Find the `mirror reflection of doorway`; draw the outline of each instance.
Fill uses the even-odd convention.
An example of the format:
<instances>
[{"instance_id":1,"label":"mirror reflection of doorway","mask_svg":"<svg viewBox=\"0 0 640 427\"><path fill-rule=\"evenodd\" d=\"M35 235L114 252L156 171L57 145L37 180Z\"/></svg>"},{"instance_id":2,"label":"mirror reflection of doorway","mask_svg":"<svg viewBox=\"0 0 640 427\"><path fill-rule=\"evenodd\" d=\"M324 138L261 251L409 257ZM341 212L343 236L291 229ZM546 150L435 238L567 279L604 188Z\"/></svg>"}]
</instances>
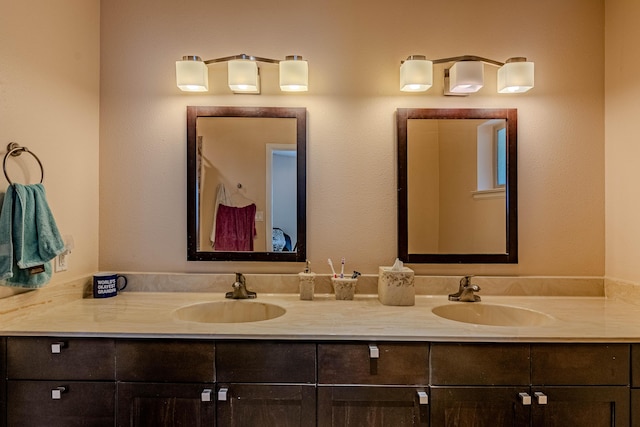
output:
<instances>
[{"instance_id":1,"label":"mirror reflection of doorway","mask_svg":"<svg viewBox=\"0 0 640 427\"><path fill-rule=\"evenodd\" d=\"M297 240L297 223L296 196L297 192L296 181L297 173L296 169L297 161L297 151L291 144L267 144L266 190L267 198L267 230L272 230L271 246L267 251L279 251L288 252L295 251Z\"/></svg>"}]
</instances>

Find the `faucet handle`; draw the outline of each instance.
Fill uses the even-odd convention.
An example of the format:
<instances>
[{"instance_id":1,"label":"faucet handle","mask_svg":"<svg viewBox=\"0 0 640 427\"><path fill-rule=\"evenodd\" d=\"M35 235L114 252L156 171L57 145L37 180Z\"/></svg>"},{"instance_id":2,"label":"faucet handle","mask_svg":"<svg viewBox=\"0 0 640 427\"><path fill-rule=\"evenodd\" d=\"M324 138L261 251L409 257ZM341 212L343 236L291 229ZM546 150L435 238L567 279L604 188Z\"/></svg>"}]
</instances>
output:
<instances>
[{"instance_id":1,"label":"faucet handle","mask_svg":"<svg viewBox=\"0 0 640 427\"><path fill-rule=\"evenodd\" d=\"M473 275L465 275L462 279L461 277L460 284L461 288L463 287L470 286L471 284L471 278L475 276Z\"/></svg>"}]
</instances>

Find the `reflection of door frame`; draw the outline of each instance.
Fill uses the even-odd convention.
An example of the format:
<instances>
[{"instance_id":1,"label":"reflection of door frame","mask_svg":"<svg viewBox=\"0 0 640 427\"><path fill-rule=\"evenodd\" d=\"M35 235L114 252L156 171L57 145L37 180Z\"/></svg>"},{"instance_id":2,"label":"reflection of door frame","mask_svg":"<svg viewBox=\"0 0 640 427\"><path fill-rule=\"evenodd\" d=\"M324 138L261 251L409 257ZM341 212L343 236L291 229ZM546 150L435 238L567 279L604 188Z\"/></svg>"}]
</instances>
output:
<instances>
[{"instance_id":1,"label":"reflection of door frame","mask_svg":"<svg viewBox=\"0 0 640 427\"><path fill-rule=\"evenodd\" d=\"M273 238L272 240L273 220L272 179L273 159L274 151L297 151L296 144L266 143L266 180L265 178L266 185L266 199L265 220L266 228L265 233L266 245L266 249L269 253L273 251Z\"/></svg>"}]
</instances>

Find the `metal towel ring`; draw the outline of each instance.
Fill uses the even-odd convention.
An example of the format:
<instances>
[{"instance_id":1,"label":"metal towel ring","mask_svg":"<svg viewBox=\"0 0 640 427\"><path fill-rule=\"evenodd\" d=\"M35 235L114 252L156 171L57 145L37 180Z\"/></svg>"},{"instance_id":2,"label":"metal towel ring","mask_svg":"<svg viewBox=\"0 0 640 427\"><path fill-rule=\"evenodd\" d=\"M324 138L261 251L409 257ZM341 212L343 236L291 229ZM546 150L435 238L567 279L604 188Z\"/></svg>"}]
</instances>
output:
<instances>
[{"instance_id":1,"label":"metal towel ring","mask_svg":"<svg viewBox=\"0 0 640 427\"><path fill-rule=\"evenodd\" d=\"M10 155L14 157L20 156L24 152L31 154L39 164L41 171L41 178L40 183L42 183L44 178L44 169L42 164L39 158L31 151L26 147L21 147L17 142L10 142L7 147L7 152L4 157L3 162L3 171L6 178L9 184L13 184L9 177L7 173L6 166L6 161Z\"/></svg>"}]
</instances>

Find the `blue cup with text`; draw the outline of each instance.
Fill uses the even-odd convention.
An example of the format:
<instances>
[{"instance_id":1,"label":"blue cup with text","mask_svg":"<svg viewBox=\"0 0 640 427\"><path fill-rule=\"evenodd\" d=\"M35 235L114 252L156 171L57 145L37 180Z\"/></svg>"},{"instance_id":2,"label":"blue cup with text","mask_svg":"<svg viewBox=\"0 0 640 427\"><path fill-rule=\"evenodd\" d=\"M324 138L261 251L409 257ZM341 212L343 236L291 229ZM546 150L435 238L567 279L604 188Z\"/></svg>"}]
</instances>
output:
<instances>
[{"instance_id":1,"label":"blue cup with text","mask_svg":"<svg viewBox=\"0 0 640 427\"><path fill-rule=\"evenodd\" d=\"M126 288L127 284L127 277L111 272L100 272L93 275L93 298L106 298L116 296L118 292Z\"/></svg>"}]
</instances>

